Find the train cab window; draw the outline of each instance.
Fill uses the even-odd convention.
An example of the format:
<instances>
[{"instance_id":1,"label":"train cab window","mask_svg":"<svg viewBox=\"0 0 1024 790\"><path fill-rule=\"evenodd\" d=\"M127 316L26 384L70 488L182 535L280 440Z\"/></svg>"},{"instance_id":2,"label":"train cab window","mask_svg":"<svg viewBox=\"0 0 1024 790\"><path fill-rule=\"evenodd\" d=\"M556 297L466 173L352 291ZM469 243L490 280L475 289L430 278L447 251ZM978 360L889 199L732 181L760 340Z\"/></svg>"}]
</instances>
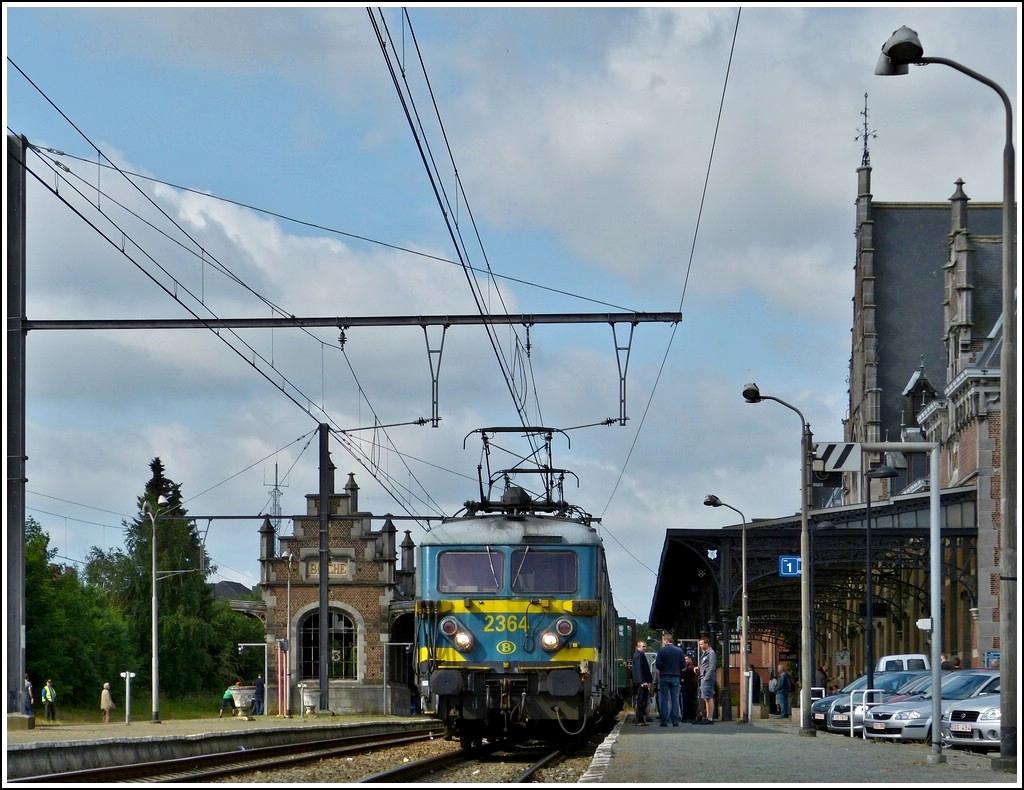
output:
<instances>
[{"instance_id":1,"label":"train cab window","mask_svg":"<svg viewBox=\"0 0 1024 790\"><path fill-rule=\"evenodd\" d=\"M504 579L503 554L493 550L481 551L447 551L438 556L438 590L443 593L497 593L503 588Z\"/></svg>"},{"instance_id":2,"label":"train cab window","mask_svg":"<svg viewBox=\"0 0 1024 790\"><path fill-rule=\"evenodd\" d=\"M562 594L575 592L578 586L577 557L575 553L568 551L540 551L531 547L525 549L514 551L512 555L512 590L516 593L537 593Z\"/></svg>"}]
</instances>

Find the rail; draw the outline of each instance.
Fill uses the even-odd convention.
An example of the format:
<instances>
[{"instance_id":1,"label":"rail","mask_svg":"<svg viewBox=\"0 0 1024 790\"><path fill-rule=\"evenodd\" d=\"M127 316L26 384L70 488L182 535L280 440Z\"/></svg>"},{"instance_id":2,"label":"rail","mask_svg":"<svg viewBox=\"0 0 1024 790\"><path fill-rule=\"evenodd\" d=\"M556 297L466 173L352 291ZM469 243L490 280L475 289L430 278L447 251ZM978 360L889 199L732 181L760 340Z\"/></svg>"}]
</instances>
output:
<instances>
[{"instance_id":1,"label":"rail","mask_svg":"<svg viewBox=\"0 0 1024 790\"><path fill-rule=\"evenodd\" d=\"M57 783L70 782L85 782L104 786L120 782L166 782L185 783L225 776L234 776L247 771L282 767L386 748L441 737L443 729L432 725L416 731L401 730L388 733L367 734L243 749L235 747L229 751L129 764L105 765L86 769L49 774L6 779L8 783L29 783L49 786Z\"/></svg>"}]
</instances>

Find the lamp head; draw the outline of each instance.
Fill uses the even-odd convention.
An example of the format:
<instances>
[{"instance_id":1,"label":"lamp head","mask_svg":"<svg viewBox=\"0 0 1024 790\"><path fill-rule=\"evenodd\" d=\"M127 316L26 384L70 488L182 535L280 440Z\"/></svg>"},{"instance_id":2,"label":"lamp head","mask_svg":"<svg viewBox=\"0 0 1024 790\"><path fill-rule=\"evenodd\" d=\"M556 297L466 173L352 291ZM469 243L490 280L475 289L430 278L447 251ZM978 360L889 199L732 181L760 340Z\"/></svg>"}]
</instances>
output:
<instances>
[{"instance_id":1,"label":"lamp head","mask_svg":"<svg viewBox=\"0 0 1024 790\"><path fill-rule=\"evenodd\" d=\"M895 63L887 56L883 52L879 56L874 72L875 75L882 76L894 76L909 74L909 65L905 63Z\"/></svg>"},{"instance_id":2,"label":"lamp head","mask_svg":"<svg viewBox=\"0 0 1024 790\"><path fill-rule=\"evenodd\" d=\"M749 383L744 386L742 393L745 400L750 403L759 403L762 399L757 383Z\"/></svg>"},{"instance_id":3,"label":"lamp head","mask_svg":"<svg viewBox=\"0 0 1024 790\"><path fill-rule=\"evenodd\" d=\"M718 507L723 504L717 496L712 494L708 494L705 498L703 503L705 506Z\"/></svg>"},{"instance_id":4,"label":"lamp head","mask_svg":"<svg viewBox=\"0 0 1024 790\"><path fill-rule=\"evenodd\" d=\"M892 34L882 47L882 52L895 63L909 63L918 62L923 55L923 48L916 32L905 25Z\"/></svg>"},{"instance_id":5,"label":"lamp head","mask_svg":"<svg viewBox=\"0 0 1024 790\"><path fill-rule=\"evenodd\" d=\"M143 515L151 516L155 515L156 510L149 500L144 500L142 508ZM167 498L163 495L158 495L156 506L169 504Z\"/></svg>"},{"instance_id":6,"label":"lamp head","mask_svg":"<svg viewBox=\"0 0 1024 790\"><path fill-rule=\"evenodd\" d=\"M908 74L909 69L907 64L919 62L923 55L923 48L916 32L908 27L904 26L894 32L882 47L881 54L875 68L875 75L887 76Z\"/></svg>"},{"instance_id":7,"label":"lamp head","mask_svg":"<svg viewBox=\"0 0 1024 790\"><path fill-rule=\"evenodd\" d=\"M880 479L891 479L896 477L899 475L899 471L893 467L888 465L882 465L866 474L867 478Z\"/></svg>"}]
</instances>

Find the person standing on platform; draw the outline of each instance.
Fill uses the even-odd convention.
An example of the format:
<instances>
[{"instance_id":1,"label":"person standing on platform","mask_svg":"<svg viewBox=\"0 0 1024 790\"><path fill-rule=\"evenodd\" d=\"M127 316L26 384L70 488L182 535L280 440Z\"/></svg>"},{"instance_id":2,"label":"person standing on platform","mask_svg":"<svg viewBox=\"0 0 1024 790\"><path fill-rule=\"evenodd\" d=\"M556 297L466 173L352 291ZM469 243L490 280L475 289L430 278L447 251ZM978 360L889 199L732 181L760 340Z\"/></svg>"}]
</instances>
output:
<instances>
[{"instance_id":1,"label":"person standing on platform","mask_svg":"<svg viewBox=\"0 0 1024 790\"><path fill-rule=\"evenodd\" d=\"M253 711L254 715L264 715L265 687L265 681L261 672L259 673L255 681L254 707Z\"/></svg>"},{"instance_id":2,"label":"person standing on platform","mask_svg":"<svg viewBox=\"0 0 1024 790\"><path fill-rule=\"evenodd\" d=\"M684 656L684 665L681 676L681 711L682 719L689 722L695 722L698 717L698 701L699 681L697 667L692 655L688 651Z\"/></svg>"},{"instance_id":3,"label":"person standing on platform","mask_svg":"<svg viewBox=\"0 0 1024 790\"><path fill-rule=\"evenodd\" d=\"M793 690L793 685L785 664L781 663L777 666L776 687L776 696L778 709L780 718L790 718L791 714L790 701L790 695Z\"/></svg>"},{"instance_id":4,"label":"person standing on platform","mask_svg":"<svg viewBox=\"0 0 1024 790\"><path fill-rule=\"evenodd\" d=\"M51 722L55 722L56 718L56 703L57 695L51 679L48 679L43 689L41 694L45 709L45 720Z\"/></svg>"},{"instance_id":5,"label":"person standing on platform","mask_svg":"<svg viewBox=\"0 0 1024 790\"><path fill-rule=\"evenodd\" d=\"M647 648L646 641L638 640L631 662L631 676L633 681L635 693L635 701L634 724L638 726L648 726L648 708L650 696L650 690L653 679L651 668L646 653Z\"/></svg>"},{"instance_id":6,"label":"person standing on platform","mask_svg":"<svg viewBox=\"0 0 1024 790\"><path fill-rule=\"evenodd\" d=\"M100 706L102 714L103 723L109 723L111 714L115 707L110 690L110 682L105 682L101 691Z\"/></svg>"},{"instance_id":7,"label":"person standing on platform","mask_svg":"<svg viewBox=\"0 0 1024 790\"><path fill-rule=\"evenodd\" d=\"M23 711L24 715L29 716L34 716L33 709L34 701L32 684L28 674L26 673L23 680L24 688Z\"/></svg>"},{"instance_id":8,"label":"person standing on platform","mask_svg":"<svg viewBox=\"0 0 1024 790\"><path fill-rule=\"evenodd\" d=\"M705 724L713 724L715 712L715 694L717 663L717 656L706 637L702 637L699 642L700 651L699 664L699 680L700 688L699 693L704 706L704 718L700 721Z\"/></svg>"},{"instance_id":9,"label":"person standing on platform","mask_svg":"<svg viewBox=\"0 0 1024 790\"><path fill-rule=\"evenodd\" d=\"M658 702L660 721L660 727L666 727L670 721L673 727L678 726L680 721L680 682L683 664L683 650L674 644L672 633L664 632L662 638L662 645L656 654L655 665L659 672L658 689Z\"/></svg>"},{"instance_id":10,"label":"person standing on platform","mask_svg":"<svg viewBox=\"0 0 1024 790\"><path fill-rule=\"evenodd\" d=\"M762 682L760 677L755 668L752 662L749 666L750 678L748 687L751 691L747 707L747 714L748 721L753 721L754 717L753 712L756 706L761 705Z\"/></svg>"}]
</instances>

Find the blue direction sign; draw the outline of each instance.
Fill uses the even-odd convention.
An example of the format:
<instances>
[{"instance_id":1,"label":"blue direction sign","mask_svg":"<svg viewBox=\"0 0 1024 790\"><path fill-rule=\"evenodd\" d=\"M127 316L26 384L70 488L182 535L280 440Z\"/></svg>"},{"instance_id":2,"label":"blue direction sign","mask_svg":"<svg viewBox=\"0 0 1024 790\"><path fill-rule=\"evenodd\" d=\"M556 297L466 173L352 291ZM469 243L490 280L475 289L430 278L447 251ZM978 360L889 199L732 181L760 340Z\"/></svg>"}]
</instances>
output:
<instances>
[{"instance_id":1,"label":"blue direction sign","mask_svg":"<svg viewBox=\"0 0 1024 790\"><path fill-rule=\"evenodd\" d=\"M781 555L779 558L779 573L780 577L799 577L801 574L801 558L798 556L789 556Z\"/></svg>"}]
</instances>

